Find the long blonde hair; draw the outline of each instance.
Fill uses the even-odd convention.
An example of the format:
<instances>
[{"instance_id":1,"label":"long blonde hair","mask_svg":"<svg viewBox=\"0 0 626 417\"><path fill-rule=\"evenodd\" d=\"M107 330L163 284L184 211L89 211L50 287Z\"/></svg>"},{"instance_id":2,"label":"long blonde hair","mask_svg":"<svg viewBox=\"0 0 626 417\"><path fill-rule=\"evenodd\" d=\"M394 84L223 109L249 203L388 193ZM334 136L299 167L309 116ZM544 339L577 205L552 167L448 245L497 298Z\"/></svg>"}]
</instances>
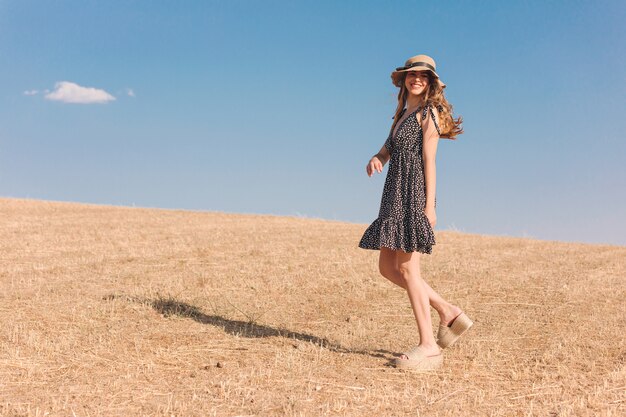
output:
<instances>
[{"instance_id":1,"label":"long blonde hair","mask_svg":"<svg viewBox=\"0 0 626 417\"><path fill-rule=\"evenodd\" d=\"M428 87L425 93L424 100L425 106L429 105L438 110L439 116L439 127L441 132L440 137L455 140L457 136L463 133L462 125L462 116L454 119L452 115L452 106L444 96L443 89L437 81L435 77L430 71L426 71L428 78ZM405 107L408 94L405 84L406 73L402 76L400 89L398 93L398 104L395 113L391 131L393 131L400 118L401 113Z\"/></svg>"}]
</instances>

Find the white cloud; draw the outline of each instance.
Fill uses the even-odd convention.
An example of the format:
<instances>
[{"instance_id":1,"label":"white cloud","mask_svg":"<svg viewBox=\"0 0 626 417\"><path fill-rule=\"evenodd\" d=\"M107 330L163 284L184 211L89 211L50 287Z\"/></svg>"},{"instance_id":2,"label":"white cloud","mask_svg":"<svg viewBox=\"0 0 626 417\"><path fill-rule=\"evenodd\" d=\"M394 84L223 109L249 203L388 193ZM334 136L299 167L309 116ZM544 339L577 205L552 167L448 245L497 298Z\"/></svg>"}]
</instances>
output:
<instances>
[{"instance_id":1,"label":"white cloud","mask_svg":"<svg viewBox=\"0 0 626 417\"><path fill-rule=\"evenodd\" d=\"M45 95L45 99L67 103L88 104L97 103L104 103L115 100L113 96L104 90L91 87L84 87L74 83L66 81L62 81L55 84L55 89Z\"/></svg>"},{"instance_id":2,"label":"white cloud","mask_svg":"<svg viewBox=\"0 0 626 417\"><path fill-rule=\"evenodd\" d=\"M37 90L26 90L28 91L24 91L23 94L28 96L32 96L37 94L40 92Z\"/></svg>"},{"instance_id":3,"label":"white cloud","mask_svg":"<svg viewBox=\"0 0 626 417\"><path fill-rule=\"evenodd\" d=\"M135 93L134 93L133 89L128 88L126 91L128 96L133 97L135 97Z\"/></svg>"}]
</instances>

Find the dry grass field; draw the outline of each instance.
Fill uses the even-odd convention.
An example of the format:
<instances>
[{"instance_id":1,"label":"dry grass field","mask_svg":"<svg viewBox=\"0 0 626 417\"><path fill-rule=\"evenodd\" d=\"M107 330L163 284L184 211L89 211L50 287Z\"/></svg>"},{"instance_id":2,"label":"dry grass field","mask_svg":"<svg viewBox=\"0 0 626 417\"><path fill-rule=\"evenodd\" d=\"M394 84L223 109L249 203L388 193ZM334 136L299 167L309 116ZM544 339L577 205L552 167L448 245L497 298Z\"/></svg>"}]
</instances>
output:
<instances>
[{"instance_id":1,"label":"dry grass field","mask_svg":"<svg viewBox=\"0 0 626 417\"><path fill-rule=\"evenodd\" d=\"M423 277L443 296L464 309L476 324L456 345L444 351L444 368L432 373L401 372L390 366L392 357L416 343L417 331L406 294L377 274L377 251L360 250L356 245L366 226L314 219L122 207L4 198L0 198L0 416L579 416L626 416L626 247L555 242L439 231L433 253L422 257ZM439 323L433 309L433 332Z\"/></svg>"}]
</instances>

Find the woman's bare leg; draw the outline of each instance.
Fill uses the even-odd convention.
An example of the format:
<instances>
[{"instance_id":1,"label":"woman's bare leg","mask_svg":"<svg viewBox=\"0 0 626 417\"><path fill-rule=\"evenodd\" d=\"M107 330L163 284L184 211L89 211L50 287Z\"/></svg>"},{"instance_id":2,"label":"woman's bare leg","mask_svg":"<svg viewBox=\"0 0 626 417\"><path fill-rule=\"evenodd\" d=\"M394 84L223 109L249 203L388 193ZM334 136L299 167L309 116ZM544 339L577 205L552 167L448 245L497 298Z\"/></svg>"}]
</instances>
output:
<instances>
[{"instance_id":1,"label":"woman's bare leg","mask_svg":"<svg viewBox=\"0 0 626 417\"><path fill-rule=\"evenodd\" d=\"M379 270L381 274L390 281L396 285L406 290L406 283L403 278L398 269L396 255L396 251L385 247L380 247L379 264Z\"/></svg>"},{"instance_id":2,"label":"woman's bare leg","mask_svg":"<svg viewBox=\"0 0 626 417\"><path fill-rule=\"evenodd\" d=\"M380 247L379 268L381 274L390 281L396 285L406 290L407 288L406 283L398 268L397 256L397 252L402 252L389 249L390 248ZM447 325L463 311L460 308L448 302L444 299L436 292L423 280L428 296L430 305L438 312L440 319L440 323Z\"/></svg>"},{"instance_id":3,"label":"woman's bare leg","mask_svg":"<svg viewBox=\"0 0 626 417\"><path fill-rule=\"evenodd\" d=\"M420 337L420 341L419 345L424 349L426 354L430 356L440 354L440 349L435 340L432 330L432 322L429 303L428 293L420 272L420 253L416 252L406 253L402 251L397 251L397 256L398 268L406 284L407 291L418 327Z\"/></svg>"}]
</instances>

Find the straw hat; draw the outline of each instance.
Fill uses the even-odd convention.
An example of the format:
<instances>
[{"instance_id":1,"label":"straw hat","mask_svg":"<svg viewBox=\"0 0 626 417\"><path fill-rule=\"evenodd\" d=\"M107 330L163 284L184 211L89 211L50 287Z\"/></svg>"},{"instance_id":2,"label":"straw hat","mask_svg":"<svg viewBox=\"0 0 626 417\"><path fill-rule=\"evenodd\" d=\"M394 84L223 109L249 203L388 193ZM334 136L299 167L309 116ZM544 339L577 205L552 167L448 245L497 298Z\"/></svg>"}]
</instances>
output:
<instances>
[{"instance_id":1,"label":"straw hat","mask_svg":"<svg viewBox=\"0 0 626 417\"><path fill-rule=\"evenodd\" d=\"M436 72L436 64L433 58L426 55L417 55L408 59L403 67L398 67L395 71L391 73L392 82L397 87L401 87L402 73L410 71L428 71L432 73L443 89L447 86L439 79L440 78Z\"/></svg>"}]
</instances>

